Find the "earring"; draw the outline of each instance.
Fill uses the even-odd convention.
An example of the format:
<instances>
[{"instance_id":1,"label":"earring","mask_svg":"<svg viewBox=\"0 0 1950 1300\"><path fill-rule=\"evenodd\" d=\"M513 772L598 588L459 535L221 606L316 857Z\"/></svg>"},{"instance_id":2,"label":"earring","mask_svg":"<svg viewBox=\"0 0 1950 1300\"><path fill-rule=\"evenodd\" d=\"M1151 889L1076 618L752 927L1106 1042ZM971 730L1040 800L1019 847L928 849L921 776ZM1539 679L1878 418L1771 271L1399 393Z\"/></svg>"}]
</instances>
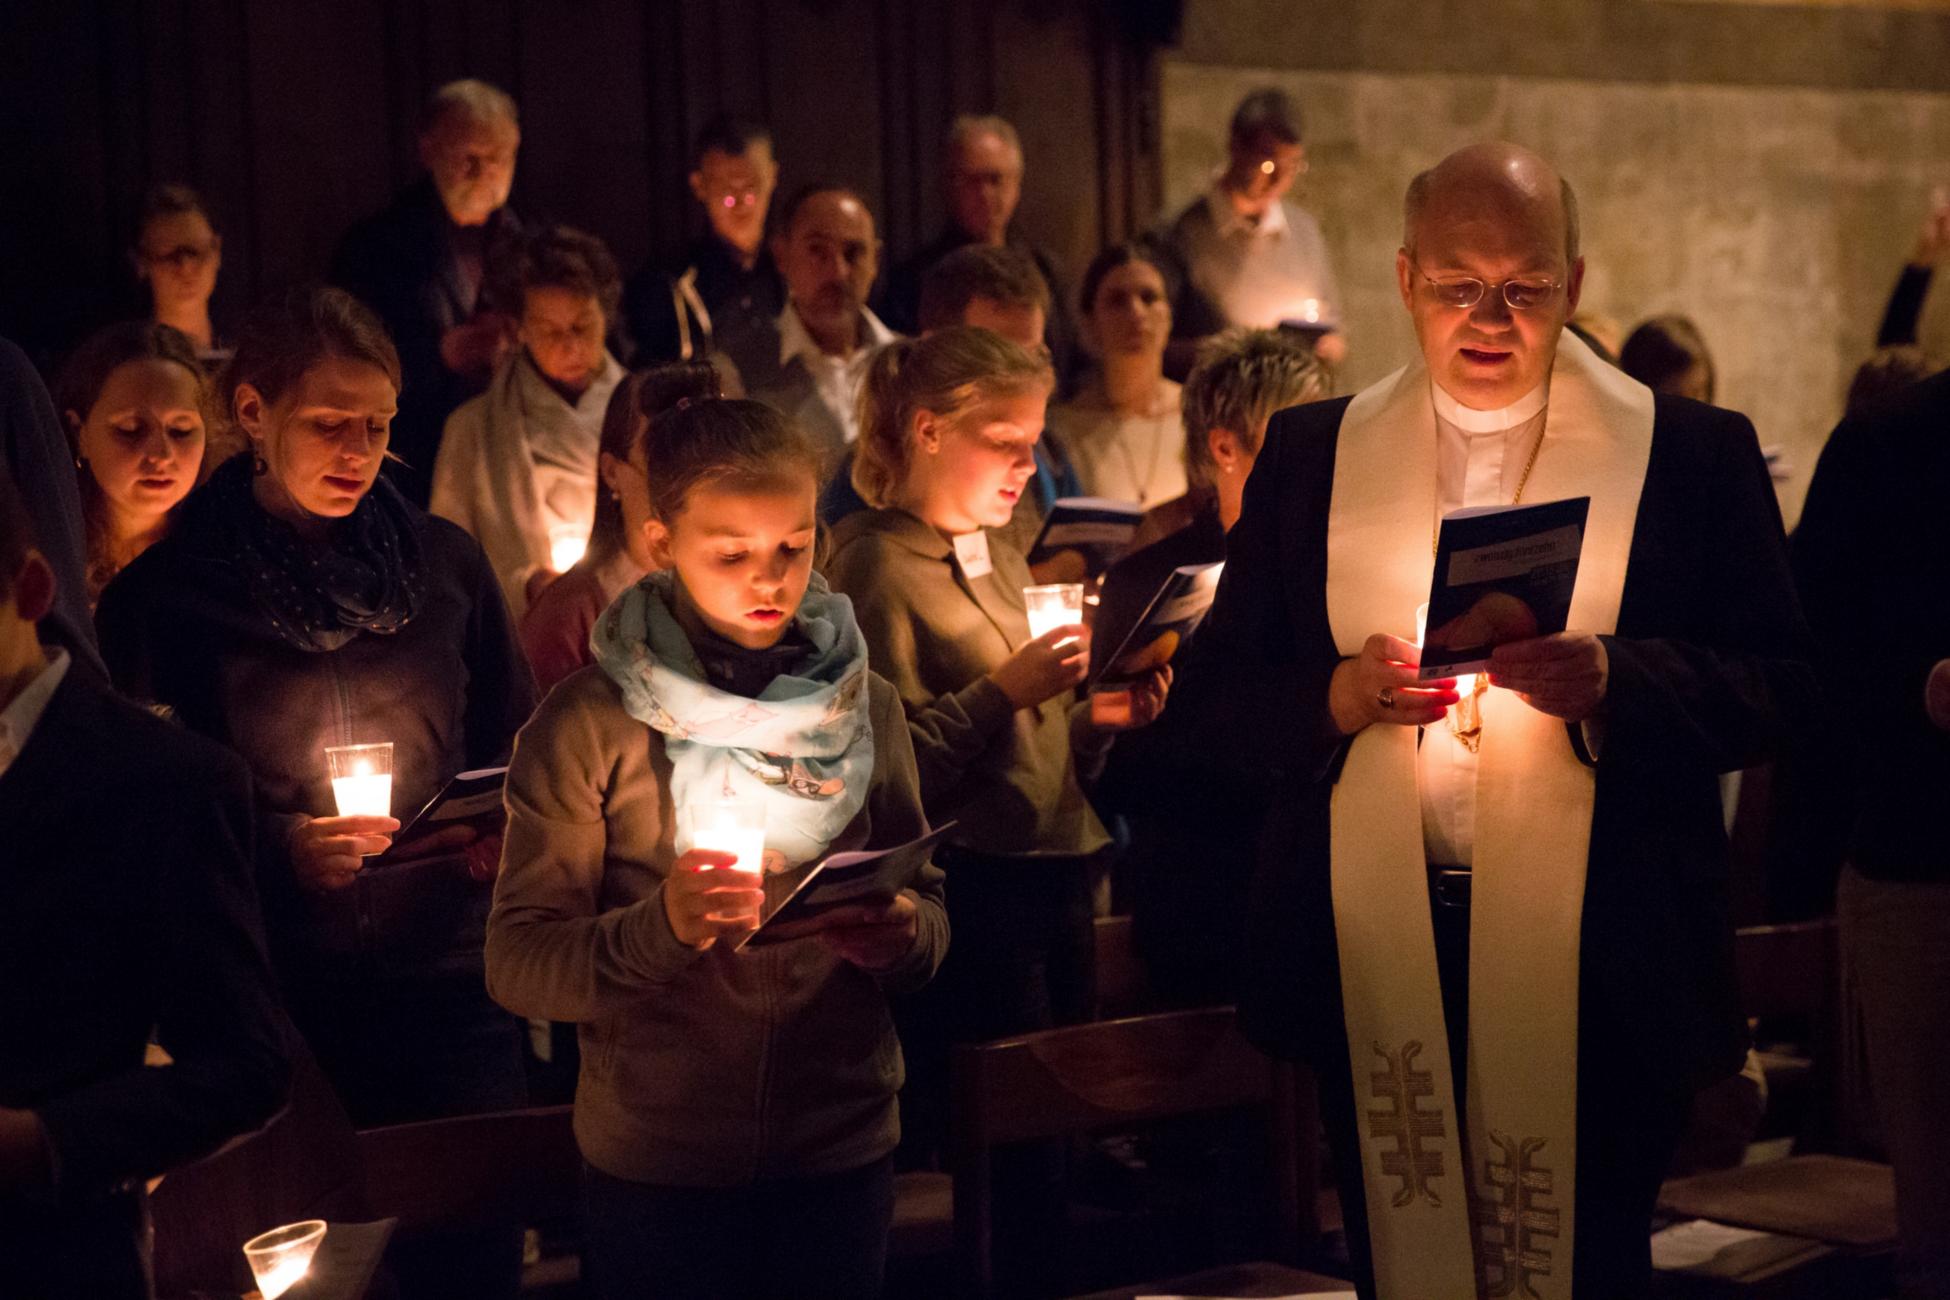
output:
<instances>
[{"instance_id":1,"label":"earring","mask_svg":"<svg viewBox=\"0 0 1950 1300\"><path fill-rule=\"evenodd\" d=\"M262 476L268 473L268 464L258 448L254 445L252 449L252 471L254 476Z\"/></svg>"}]
</instances>

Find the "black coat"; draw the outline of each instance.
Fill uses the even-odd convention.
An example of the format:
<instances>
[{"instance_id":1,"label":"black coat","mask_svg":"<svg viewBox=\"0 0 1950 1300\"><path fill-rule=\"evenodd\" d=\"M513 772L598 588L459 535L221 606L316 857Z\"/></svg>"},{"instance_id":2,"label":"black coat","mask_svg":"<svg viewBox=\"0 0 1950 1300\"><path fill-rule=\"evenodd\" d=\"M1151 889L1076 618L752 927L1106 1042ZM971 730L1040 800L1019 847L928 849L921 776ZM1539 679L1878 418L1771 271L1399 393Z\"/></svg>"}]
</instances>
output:
<instances>
[{"instance_id":1,"label":"black coat","mask_svg":"<svg viewBox=\"0 0 1950 1300\"><path fill-rule=\"evenodd\" d=\"M762 249L752 269L743 268L730 248L713 235L705 235L674 262L652 262L632 277L625 289L622 306L632 346L631 363L638 368L681 359L687 332L694 359L702 359L717 336L739 333L754 323L775 320L786 304L784 285L768 249ZM709 316L709 328L688 304L681 305L675 282L692 275L692 287Z\"/></svg>"},{"instance_id":2,"label":"black coat","mask_svg":"<svg viewBox=\"0 0 1950 1300\"><path fill-rule=\"evenodd\" d=\"M1848 843L1848 858L1864 875L1889 880L1950 881L1950 838L1935 817L1950 786L1950 734L1930 723L1924 711L1924 684L1934 665L1950 653L1950 371L1917 384L1835 430L1821 456L1793 542L1794 568L1818 643L1844 767L1853 776L1853 830Z\"/></svg>"},{"instance_id":3,"label":"black coat","mask_svg":"<svg viewBox=\"0 0 1950 1300\"><path fill-rule=\"evenodd\" d=\"M6 1295L144 1296L139 1181L186 1162L265 1122L282 1103L289 1072L286 1038L266 962L250 868L253 825L249 774L234 754L118 700L71 667L14 765L0 780L0 1091L0 1106L34 1109L47 1135L58 1179L53 1200L0 1199L0 1286ZM151 1029L175 1062L165 1070L143 1066Z\"/></svg>"},{"instance_id":4,"label":"black coat","mask_svg":"<svg viewBox=\"0 0 1950 1300\"><path fill-rule=\"evenodd\" d=\"M457 772L505 762L515 733L536 704L534 687L494 576L477 542L447 520L417 514L426 594L416 615L395 634L360 633L337 651L300 651L274 634L225 556L213 555L190 510L176 531L119 574L100 599L97 621L113 680L130 697L167 704L187 726L241 753L255 777L263 814L265 897L278 961L323 961L338 969L349 960L400 957L399 944L438 951L443 917L457 926L470 909L467 892L442 889L437 897L393 888L405 868L371 867L354 887L319 898L300 898L288 866L287 837L298 817L335 814L324 746L390 740L394 745L393 810L404 821Z\"/></svg>"},{"instance_id":5,"label":"black coat","mask_svg":"<svg viewBox=\"0 0 1950 1300\"><path fill-rule=\"evenodd\" d=\"M1580 1035L1651 1083L1702 1080L1732 1071L1746 1045L1735 991L1724 829L1716 777L1766 759L1809 706L1816 688L1809 640L1790 577L1779 514L1752 426L1737 414L1661 395L1615 636L1604 638L1611 666L1605 735L1599 760L1582 934ZM1247 773L1279 772L1249 926L1243 1018L1261 1046L1345 1072L1340 985L1329 881L1329 797L1346 746L1327 717L1327 684L1340 658L1330 629L1325 588L1329 505L1338 433L1347 398L1293 408L1275 417L1247 488L1243 517L1228 536L1228 563L1213 612L1195 640L1171 709L1198 716L1213 756Z\"/></svg>"},{"instance_id":6,"label":"black coat","mask_svg":"<svg viewBox=\"0 0 1950 1300\"><path fill-rule=\"evenodd\" d=\"M449 370L441 357L440 340L448 329L473 317L480 303L463 276L454 245L454 227L430 178L424 178L402 191L388 208L358 223L344 236L333 258L330 280L360 298L382 318L399 353L403 377L398 413L392 424L390 450L400 459L386 468L407 498L423 508L430 498L431 478L445 420L460 404L485 389L487 376L467 377ZM486 294L500 264L511 255L522 228L512 209L505 207L492 214L484 233L482 294Z\"/></svg>"}]
</instances>

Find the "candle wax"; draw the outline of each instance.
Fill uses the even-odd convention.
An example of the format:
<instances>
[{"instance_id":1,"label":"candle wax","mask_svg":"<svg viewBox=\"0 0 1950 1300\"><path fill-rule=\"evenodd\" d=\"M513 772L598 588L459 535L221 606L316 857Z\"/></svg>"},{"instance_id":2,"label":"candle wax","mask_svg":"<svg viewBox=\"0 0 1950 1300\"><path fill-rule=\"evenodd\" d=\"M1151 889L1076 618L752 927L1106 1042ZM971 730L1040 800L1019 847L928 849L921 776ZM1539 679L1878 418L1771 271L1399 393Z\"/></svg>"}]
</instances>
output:
<instances>
[{"instance_id":1,"label":"candle wax","mask_svg":"<svg viewBox=\"0 0 1950 1300\"><path fill-rule=\"evenodd\" d=\"M380 774L364 772L351 776L332 778L335 799L341 816L390 816L392 777L390 773Z\"/></svg>"},{"instance_id":2,"label":"candle wax","mask_svg":"<svg viewBox=\"0 0 1950 1300\"><path fill-rule=\"evenodd\" d=\"M257 1287L265 1300L274 1300L300 1281L308 1274L310 1260L308 1256L281 1259L272 1263L256 1276Z\"/></svg>"},{"instance_id":3,"label":"candle wax","mask_svg":"<svg viewBox=\"0 0 1950 1300\"><path fill-rule=\"evenodd\" d=\"M762 871L765 835L762 829L716 826L697 830L694 842L695 848L735 854L737 861L731 869L752 872Z\"/></svg>"}]
</instances>

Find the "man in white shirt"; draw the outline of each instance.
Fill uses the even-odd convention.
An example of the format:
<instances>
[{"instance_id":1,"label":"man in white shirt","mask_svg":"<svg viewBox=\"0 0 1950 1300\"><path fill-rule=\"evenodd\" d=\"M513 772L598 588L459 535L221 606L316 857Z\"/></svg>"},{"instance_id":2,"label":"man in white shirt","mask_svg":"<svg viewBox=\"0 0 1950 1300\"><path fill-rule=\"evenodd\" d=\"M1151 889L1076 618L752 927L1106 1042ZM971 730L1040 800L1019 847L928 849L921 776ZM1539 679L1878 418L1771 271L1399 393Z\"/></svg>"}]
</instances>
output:
<instances>
[{"instance_id":1,"label":"man in white shirt","mask_svg":"<svg viewBox=\"0 0 1950 1300\"><path fill-rule=\"evenodd\" d=\"M1360 1285L1381 1300L1524 1294L1550 1300L1639 1297L1649 1283L1648 1217L1694 1090L1739 1068L1746 1044L1734 984L1718 775L1765 759L1809 706L1815 679L1764 460L1745 417L1644 389L1564 330L1583 280L1574 194L1548 163L1515 145L1483 144L1455 153L1410 185L1396 277L1421 348L1411 364L1354 397L1290 408L1273 419L1228 543L1227 570L1174 709L1197 715L1226 763L1281 771L1251 911L1241 1020L1263 1048L1317 1065ZM1481 693L1462 680L1418 680L1415 610L1429 598L1440 517L1460 507L1536 504L1582 497L1589 503L1567 631L1497 646Z\"/></svg>"},{"instance_id":2,"label":"man in white shirt","mask_svg":"<svg viewBox=\"0 0 1950 1300\"><path fill-rule=\"evenodd\" d=\"M808 432L826 445L833 464L859 435L857 399L873 354L896 337L865 304L877 273L880 247L871 213L859 195L842 187L818 183L800 191L786 205L772 252L785 282L788 302L777 318L741 330L721 341L749 395L801 421Z\"/></svg>"},{"instance_id":3,"label":"man in white shirt","mask_svg":"<svg viewBox=\"0 0 1950 1300\"><path fill-rule=\"evenodd\" d=\"M1282 91L1268 88L1252 92L1238 104L1230 125L1228 161L1207 190L1172 219L1162 232L1162 241L1176 261L1179 278L1173 305L1173 343L1167 354L1167 372L1177 379L1189 371L1198 342L1230 326L1294 329L1310 337L1320 358L1334 366L1346 360L1346 343L1340 329L1341 297L1318 222L1285 197L1307 166L1300 108Z\"/></svg>"}]
</instances>

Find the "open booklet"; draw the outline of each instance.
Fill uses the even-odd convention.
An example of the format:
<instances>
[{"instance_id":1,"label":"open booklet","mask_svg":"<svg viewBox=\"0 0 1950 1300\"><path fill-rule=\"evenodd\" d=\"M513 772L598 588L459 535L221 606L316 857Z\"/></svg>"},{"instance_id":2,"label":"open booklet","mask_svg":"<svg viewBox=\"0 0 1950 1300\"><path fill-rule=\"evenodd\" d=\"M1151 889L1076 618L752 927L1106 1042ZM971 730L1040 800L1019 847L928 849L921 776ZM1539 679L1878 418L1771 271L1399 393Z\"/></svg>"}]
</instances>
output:
<instances>
[{"instance_id":1,"label":"open booklet","mask_svg":"<svg viewBox=\"0 0 1950 1300\"><path fill-rule=\"evenodd\" d=\"M841 906L885 906L914 881L936 847L958 823L951 821L912 841L884 850L842 852L830 855L809 869L790 895L738 944L739 950L802 937L817 930L823 914Z\"/></svg>"},{"instance_id":2,"label":"open booklet","mask_svg":"<svg viewBox=\"0 0 1950 1300\"><path fill-rule=\"evenodd\" d=\"M1183 642L1194 633L1214 601L1224 561L1181 566L1167 576L1127 634L1113 646L1101 640L1094 644L1089 682L1091 690L1119 690L1141 679L1145 674L1170 662Z\"/></svg>"},{"instance_id":3,"label":"open booklet","mask_svg":"<svg viewBox=\"0 0 1950 1300\"><path fill-rule=\"evenodd\" d=\"M1422 642L1420 678L1426 680L1483 670L1495 646L1565 631L1576 580L1590 498L1580 497L1533 505L1472 508L1449 513L1441 521L1434 574Z\"/></svg>"},{"instance_id":4,"label":"open booklet","mask_svg":"<svg viewBox=\"0 0 1950 1300\"><path fill-rule=\"evenodd\" d=\"M503 796L508 767L501 766L460 772L449 780L393 837L395 847L408 842L420 833L433 831L458 822L474 823L483 832L497 828L503 817ZM375 860L384 864L392 854L390 850Z\"/></svg>"},{"instance_id":5,"label":"open booklet","mask_svg":"<svg viewBox=\"0 0 1950 1300\"><path fill-rule=\"evenodd\" d=\"M1092 576L1099 573L1127 549L1135 537L1143 517L1143 507L1137 502L1091 497L1068 497L1056 499L1027 557L1029 564L1042 564L1060 552L1071 549L1082 555Z\"/></svg>"}]
</instances>

